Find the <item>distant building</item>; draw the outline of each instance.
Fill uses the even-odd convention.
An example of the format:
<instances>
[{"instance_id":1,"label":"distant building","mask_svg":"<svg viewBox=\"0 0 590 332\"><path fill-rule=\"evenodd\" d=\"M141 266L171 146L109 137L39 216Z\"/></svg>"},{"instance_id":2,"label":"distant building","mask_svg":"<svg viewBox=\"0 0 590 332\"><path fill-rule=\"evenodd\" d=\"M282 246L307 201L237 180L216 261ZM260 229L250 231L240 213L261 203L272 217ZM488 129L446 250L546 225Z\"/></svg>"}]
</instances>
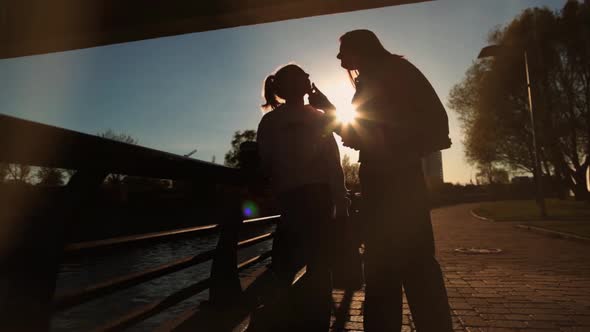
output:
<instances>
[{"instance_id":1,"label":"distant building","mask_svg":"<svg viewBox=\"0 0 590 332\"><path fill-rule=\"evenodd\" d=\"M426 156L422 160L422 165L426 181L430 184L442 184L444 181L443 173L442 156L442 151L438 151Z\"/></svg>"}]
</instances>

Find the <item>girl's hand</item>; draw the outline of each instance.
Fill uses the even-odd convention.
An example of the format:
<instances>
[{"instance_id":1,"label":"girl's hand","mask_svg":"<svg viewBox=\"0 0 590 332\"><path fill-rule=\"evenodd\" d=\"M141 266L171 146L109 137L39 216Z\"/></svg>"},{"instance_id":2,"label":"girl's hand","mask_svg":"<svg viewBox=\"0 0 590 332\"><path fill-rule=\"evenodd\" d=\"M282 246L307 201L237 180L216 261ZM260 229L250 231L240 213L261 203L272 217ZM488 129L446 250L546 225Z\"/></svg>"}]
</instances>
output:
<instances>
[{"instance_id":1,"label":"girl's hand","mask_svg":"<svg viewBox=\"0 0 590 332\"><path fill-rule=\"evenodd\" d=\"M312 88L310 93L309 94L309 101L310 105L317 109L320 109L326 111L335 109L334 105L330 102L328 98L316 87L314 83L312 83Z\"/></svg>"}]
</instances>

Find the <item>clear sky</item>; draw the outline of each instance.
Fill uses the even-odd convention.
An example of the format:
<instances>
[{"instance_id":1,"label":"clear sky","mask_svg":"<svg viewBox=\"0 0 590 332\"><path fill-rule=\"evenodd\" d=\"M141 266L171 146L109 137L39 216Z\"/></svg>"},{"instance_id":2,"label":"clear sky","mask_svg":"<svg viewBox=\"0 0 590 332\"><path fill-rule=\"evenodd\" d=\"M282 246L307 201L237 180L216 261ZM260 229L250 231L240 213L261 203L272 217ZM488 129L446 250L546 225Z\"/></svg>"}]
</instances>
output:
<instances>
[{"instance_id":1,"label":"clear sky","mask_svg":"<svg viewBox=\"0 0 590 332\"><path fill-rule=\"evenodd\" d=\"M505 24L527 7L544 6L559 10L566 0L440 0L429 2L212 31L46 55L0 60L0 113L11 115L92 134L109 129L129 134L138 139L140 145L179 154L198 149L194 158L210 161L213 155L221 164L234 130L255 129L262 115L259 106L262 102L261 89L264 78L282 64L295 62L311 74L311 79L337 106L346 107L354 94L346 74L335 57L338 51L338 37L346 31L361 28L373 29L390 52L403 55L417 66L429 79L445 104L450 88L461 80L466 70L486 43L487 32L496 26ZM464 161L461 131L454 112L448 108L453 148L443 151L444 178L446 182L467 183L476 172ZM344 148L342 152L357 157L354 151Z\"/></svg>"}]
</instances>

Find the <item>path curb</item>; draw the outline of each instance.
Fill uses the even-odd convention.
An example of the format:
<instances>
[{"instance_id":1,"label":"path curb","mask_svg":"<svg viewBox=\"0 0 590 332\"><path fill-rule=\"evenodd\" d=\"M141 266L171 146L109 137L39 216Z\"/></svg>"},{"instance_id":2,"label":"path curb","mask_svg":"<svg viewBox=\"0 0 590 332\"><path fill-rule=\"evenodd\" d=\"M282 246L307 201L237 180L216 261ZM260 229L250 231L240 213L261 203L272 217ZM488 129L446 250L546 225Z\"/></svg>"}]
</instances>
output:
<instances>
[{"instance_id":1,"label":"path curb","mask_svg":"<svg viewBox=\"0 0 590 332\"><path fill-rule=\"evenodd\" d=\"M538 233L555 237L557 237L576 240L590 243L590 238L585 237L569 233L551 230L545 228L528 225L523 224L519 224L514 226L521 229L524 229Z\"/></svg>"},{"instance_id":2,"label":"path curb","mask_svg":"<svg viewBox=\"0 0 590 332\"><path fill-rule=\"evenodd\" d=\"M519 225L514 225L514 227L530 231L549 236L575 240L579 241L588 242L590 243L590 238L585 237L574 234L563 232L551 230L545 228L529 225L521 224L517 224ZM479 215L472 209L469 213L475 218L483 221L494 222L496 221L490 218L484 217Z\"/></svg>"},{"instance_id":3,"label":"path curb","mask_svg":"<svg viewBox=\"0 0 590 332\"><path fill-rule=\"evenodd\" d=\"M472 216L473 217L480 220L491 222L495 222L495 220L490 218L484 217L477 214L473 208L472 210L471 208L470 213Z\"/></svg>"}]
</instances>

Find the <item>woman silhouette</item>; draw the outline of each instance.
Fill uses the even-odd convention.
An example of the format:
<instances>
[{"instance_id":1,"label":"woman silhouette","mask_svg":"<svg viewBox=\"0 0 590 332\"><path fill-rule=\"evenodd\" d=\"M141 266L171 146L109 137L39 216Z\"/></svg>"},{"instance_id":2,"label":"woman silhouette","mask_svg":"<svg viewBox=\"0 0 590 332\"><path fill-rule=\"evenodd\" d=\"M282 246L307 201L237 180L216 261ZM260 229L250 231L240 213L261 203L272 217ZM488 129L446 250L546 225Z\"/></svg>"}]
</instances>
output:
<instances>
[{"instance_id":1,"label":"woman silhouette","mask_svg":"<svg viewBox=\"0 0 590 332\"><path fill-rule=\"evenodd\" d=\"M327 331L329 327L331 304L331 294L330 277L327 259L329 224L336 215L346 215L348 203L338 147L331 131L326 131L327 118L324 113L304 103L304 96L312 92L309 75L296 65L291 64L281 68L274 74L267 77L264 84L264 97L266 101L262 108L270 111L264 115L259 125L257 138L262 168L270 178L273 190L278 199L282 217L278 227L276 247L278 260L273 263L284 290L290 286L297 271L306 265L306 274L302 281L302 295L295 304L291 303L289 308L281 308L288 311L296 318L290 321L290 329L297 331Z\"/></svg>"},{"instance_id":2,"label":"woman silhouette","mask_svg":"<svg viewBox=\"0 0 590 332\"><path fill-rule=\"evenodd\" d=\"M360 151L360 177L363 205L361 211L364 229L366 289L364 319L365 331L400 331L402 323L402 285L407 298L417 331L452 332L450 310L441 270L435 256L434 241L421 158L431 152L444 149L450 146L447 114L434 89L418 69L401 56L392 54L385 49L375 34L368 30L353 30L340 37L340 51L337 57L349 73L356 90L353 100L359 115L354 126L334 129L342 136L343 143ZM333 115L336 109L323 94L315 88L309 98L311 104Z\"/></svg>"}]
</instances>

